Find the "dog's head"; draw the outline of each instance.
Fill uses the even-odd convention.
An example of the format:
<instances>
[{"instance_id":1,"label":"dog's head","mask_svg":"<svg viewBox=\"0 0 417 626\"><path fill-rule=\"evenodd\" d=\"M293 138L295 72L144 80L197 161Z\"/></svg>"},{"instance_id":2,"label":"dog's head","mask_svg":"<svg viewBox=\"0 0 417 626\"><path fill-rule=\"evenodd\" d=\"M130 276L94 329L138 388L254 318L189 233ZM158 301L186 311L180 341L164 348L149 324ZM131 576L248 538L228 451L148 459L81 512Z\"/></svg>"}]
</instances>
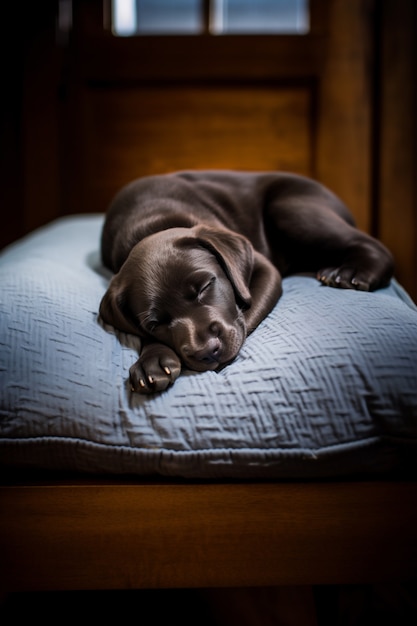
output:
<instances>
[{"instance_id":1,"label":"dog's head","mask_svg":"<svg viewBox=\"0 0 417 626\"><path fill-rule=\"evenodd\" d=\"M249 285L253 268L253 248L247 239L230 231L203 226L190 228L174 228L158 232L145 238L132 249L125 263L112 280L100 306L100 314L103 320L120 330L150 338L169 346L176 352L186 367L199 371L213 370L233 360L237 354L246 336L246 328L243 313L251 304Z\"/></svg>"}]
</instances>

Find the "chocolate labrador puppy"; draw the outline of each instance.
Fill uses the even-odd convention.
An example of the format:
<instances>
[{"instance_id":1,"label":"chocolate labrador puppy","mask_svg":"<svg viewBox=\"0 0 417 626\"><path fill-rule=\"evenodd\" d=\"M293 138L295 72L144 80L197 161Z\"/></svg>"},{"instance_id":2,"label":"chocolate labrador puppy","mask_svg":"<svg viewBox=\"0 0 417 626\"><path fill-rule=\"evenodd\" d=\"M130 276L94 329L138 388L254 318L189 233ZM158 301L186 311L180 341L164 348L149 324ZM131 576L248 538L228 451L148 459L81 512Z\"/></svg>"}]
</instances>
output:
<instances>
[{"instance_id":1,"label":"chocolate labrador puppy","mask_svg":"<svg viewBox=\"0 0 417 626\"><path fill-rule=\"evenodd\" d=\"M119 191L109 209L102 234L102 256L104 264L115 273L100 306L100 317L118 330L139 335L142 339L140 358L130 369L131 390L146 393L164 390L179 377L182 366L199 371L219 369L234 359L247 335L254 330L275 305L281 295L281 277L300 272L314 272L324 285L349 289L374 290L388 283L393 273L393 262L390 254L381 243L356 229L351 215L342 202L329 190L310 179L287 173L247 173L227 171L192 171L140 178Z\"/></svg>"}]
</instances>

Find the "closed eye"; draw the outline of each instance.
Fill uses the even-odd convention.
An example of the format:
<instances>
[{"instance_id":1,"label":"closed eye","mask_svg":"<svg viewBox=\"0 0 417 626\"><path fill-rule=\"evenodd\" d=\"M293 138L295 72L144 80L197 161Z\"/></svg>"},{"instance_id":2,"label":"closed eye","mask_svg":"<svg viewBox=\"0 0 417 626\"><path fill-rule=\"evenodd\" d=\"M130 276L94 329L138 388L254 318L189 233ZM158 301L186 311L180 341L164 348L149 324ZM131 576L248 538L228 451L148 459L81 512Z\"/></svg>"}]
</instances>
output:
<instances>
[{"instance_id":1,"label":"closed eye","mask_svg":"<svg viewBox=\"0 0 417 626\"><path fill-rule=\"evenodd\" d=\"M201 301L204 297L210 290L210 289L213 285L216 279L215 275L206 282L201 286L198 292L197 299L199 301Z\"/></svg>"}]
</instances>

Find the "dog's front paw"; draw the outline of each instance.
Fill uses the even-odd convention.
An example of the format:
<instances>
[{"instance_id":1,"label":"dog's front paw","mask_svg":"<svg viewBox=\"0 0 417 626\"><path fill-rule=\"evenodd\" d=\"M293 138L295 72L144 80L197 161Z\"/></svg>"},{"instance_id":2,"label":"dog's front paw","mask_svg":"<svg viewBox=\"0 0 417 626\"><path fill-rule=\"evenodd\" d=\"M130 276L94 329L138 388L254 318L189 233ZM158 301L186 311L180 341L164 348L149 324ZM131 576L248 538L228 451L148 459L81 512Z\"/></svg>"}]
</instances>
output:
<instances>
[{"instance_id":1,"label":"dog's front paw","mask_svg":"<svg viewBox=\"0 0 417 626\"><path fill-rule=\"evenodd\" d=\"M339 266L332 266L319 270L317 277L323 284L334 287L364 291L373 291L387 285L392 277L394 269L393 259L391 253L379 242L370 238L365 235L360 235L360 238L355 241L346 252L342 261Z\"/></svg>"},{"instance_id":2,"label":"dog's front paw","mask_svg":"<svg viewBox=\"0 0 417 626\"><path fill-rule=\"evenodd\" d=\"M354 289L362 291L370 291L375 289L377 282L372 274L355 269L357 268L346 266L343 266L335 268L327 268L320 270L317 274L317 278L323 285L346 289Z\"/></svg>"},{"instance_id":3,"label":"dog's front paw","mask_svg":"<svg viewBox=\"0 0 417 626\"><path fill-rule=\"evenodd\" d=\"M138 361L130 368L130 381L132 391L147 394L162 391L175 382L181 371L181 363L175 352L170 348L162 344L151 344L145 346Z\"/></svg>"}]
</instances>

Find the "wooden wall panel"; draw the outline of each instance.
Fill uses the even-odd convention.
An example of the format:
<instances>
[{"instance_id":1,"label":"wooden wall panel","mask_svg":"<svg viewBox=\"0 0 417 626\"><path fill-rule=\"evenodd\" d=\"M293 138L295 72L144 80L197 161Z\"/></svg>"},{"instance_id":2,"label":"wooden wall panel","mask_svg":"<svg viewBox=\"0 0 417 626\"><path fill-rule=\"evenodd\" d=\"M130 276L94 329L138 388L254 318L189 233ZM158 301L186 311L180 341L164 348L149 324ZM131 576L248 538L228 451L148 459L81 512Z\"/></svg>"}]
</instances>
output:
<instances>
[{"instance_id":1,"label":"wooden wall panel","mask_svg":"<svg viewBox=\"0 0 417 626\"><path fill-rule=\"evenodd\" d=\"M327 40L319 91L316 166L316 175L319 180L332 188L349 207L354 215L359 227L368 232L372 232L372 143L373 123L372 116L373 18L374 0L332 0L328 5L329 18L331 26Z\"/></svg>"},{"instance_id":2,"label":"wooden wall panel","mask_svg":"<svg viewBox=\"0 0 417 626\"><path fill-rule=\"evenodd\" d=\"M417 6L414 0L386 0L382 8L382 33L381 44L382 70L380 78L380 94L381 112L379 121L378 136L379 189L378 194L379 235L386 245L394 252L396 264L396 275L417 303L417 124L416 120L417 106Z\"/></svg>"},{"instance_id":3,"label":"wooden wall panel","mask_svg":"<svg viewBox=\"0 0 417 626\"><path fill-rule=\"evenodd\" d=\"M73 196L69 211L104 211L110 199L122 185L139 176L163 173L177 170L211 168L253 170L286 170L311 175L312 143L310 124L311 94L308 88L268 86L264 87L184 86L179 87L160 87L113 89L92 89L84 93L81 105L83 149L77 161L81 185L77 185L77 193L82 189L83 198Z\"/></svg>"}]
</instances>

